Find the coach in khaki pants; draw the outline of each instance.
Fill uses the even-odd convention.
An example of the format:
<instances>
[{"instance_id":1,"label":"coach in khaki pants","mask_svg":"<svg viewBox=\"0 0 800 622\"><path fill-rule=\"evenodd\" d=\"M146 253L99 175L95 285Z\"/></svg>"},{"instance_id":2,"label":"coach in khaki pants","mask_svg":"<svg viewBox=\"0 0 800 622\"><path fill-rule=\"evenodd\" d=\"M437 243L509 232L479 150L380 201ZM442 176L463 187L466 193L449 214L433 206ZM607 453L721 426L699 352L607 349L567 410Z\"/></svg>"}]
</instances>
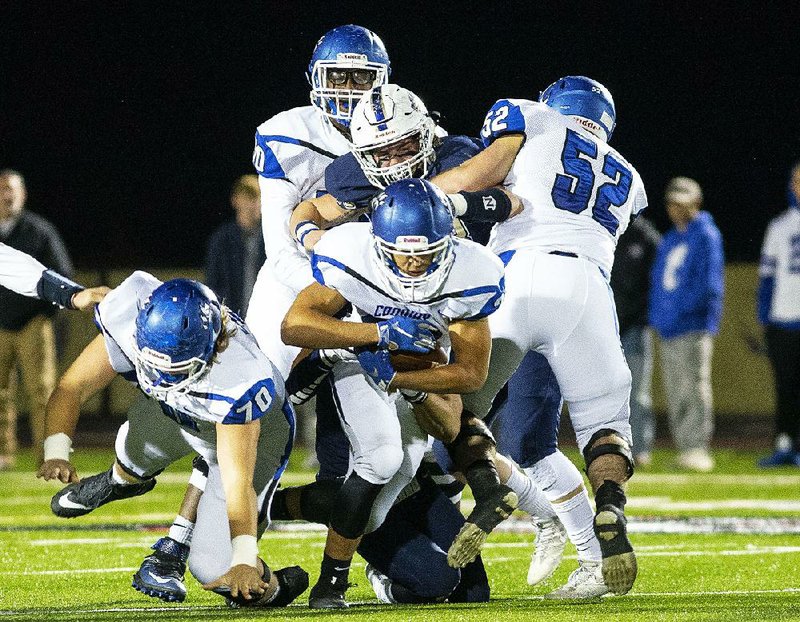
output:
<instances>
[{"instance_id":1,"label":"coach in khaki pants","mask_svg":"<svg viewBox=\"0 0 800 622\"><path fill-rule=\"evenodd\" d=\"M0 470L14 465L16 450L16 414L14 406L14 391L17 367L29 402L33 445L38 459L41 459L44 436L44 408L56 382L56 359L53 318L57 308L49 303L20 295L0 286ZM0 170L0 242L27 253L45 265L68 277L72 277L72 265L61 238L52 224L43 218L25 210L26 192L24 179L16 170Z\"/></svg>"}]
</instances>

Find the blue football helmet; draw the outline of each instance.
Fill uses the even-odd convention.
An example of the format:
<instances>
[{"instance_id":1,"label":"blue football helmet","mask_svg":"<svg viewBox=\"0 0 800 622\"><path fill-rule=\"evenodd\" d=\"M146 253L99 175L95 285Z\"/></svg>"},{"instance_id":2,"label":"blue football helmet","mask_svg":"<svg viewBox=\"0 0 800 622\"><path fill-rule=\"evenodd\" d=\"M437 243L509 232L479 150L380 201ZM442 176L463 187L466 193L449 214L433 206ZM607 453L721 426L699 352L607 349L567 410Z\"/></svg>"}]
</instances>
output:
<instances>
[{"instance_id":1,"label":"blue football helmet","mask_svg":"<svg viewBox=\"0 0 800 622\"><path fill-rule=\"evenodd\" d=\"M616 115L614 102L611 94L608 89L598 82L583 76L566 76L556 81L545 89L539 96L539 101L565 115L576 117L586 129L607 142L611 138L616 122Z\"/></svg>"},{"instance_id":2,"label":"blue football helmet","mask_svg":"<svg viewBox=\"0 0 800 622\"><path fill-rule=\"evenodd\" d=\"M355 25L344 25L330 30L319 40L312 54L307 73L307 77L312 88L310 95L312 104L318 108L328 117L344 127L349 127L353 109L365 90L374 86L387 83L391 70L389 57L382 41L375 33L363 27ZM353 81L366 88L360 90L347 88L346 79L342 88L329 85L329 72L338 71L353 71Z\"/></svg>"},{"instance_id":3,"label":"blue football helmet","mask_svg":"<svg viewBox=\"0 0 800 622\"><path fill-rule=\"evenodd\" d=\"M206 373L214 355L215 343L222 329L222 307L213 291L199 282L183 278L179 278L164 283L154 290L149 299L137 315L135 341L135 367L139 384L145 392L162 400L169 392L184 393Z\"/></svg>"},{"instance_id":4,"label":"blue football helmet","mask_svg":"<svg viewBox=\"0 0 800 622\"><path fill-rule=\"evenodd\" d=\"M406 302L425 302L440 292L454 262L454 241L453 216L450 200L441 190L431 183L421 179L408 179L393 183L372 201L371 223L376 261L385 286ZM429 256L430 261L426 267L423 261L419 267L420 273L415 273L402 270L394 258L398 255L416 257Z\"/></svg>"}]
</instances>

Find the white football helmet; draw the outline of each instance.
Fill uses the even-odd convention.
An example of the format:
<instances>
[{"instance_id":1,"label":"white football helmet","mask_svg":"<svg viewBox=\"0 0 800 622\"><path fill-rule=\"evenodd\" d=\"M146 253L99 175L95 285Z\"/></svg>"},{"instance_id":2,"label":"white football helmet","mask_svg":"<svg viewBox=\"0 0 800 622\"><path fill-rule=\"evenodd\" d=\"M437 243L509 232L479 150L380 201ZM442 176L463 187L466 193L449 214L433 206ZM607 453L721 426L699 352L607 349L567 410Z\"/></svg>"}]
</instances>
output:
<instances>
[{"instance_id":1,"label":"white football helmet","mask_svg":"<svg viewBox=\"0 0 800 622\"><path fill-rule=\"evenodd\" d=\"M351 149L368 180L377 187L384 189L393 182L414 177L425 177L436 156L434 148L435 124L423 102L413 92L394 84L387 84L374 87L364 93L354 109L351 122ZM403 161L390 165L392 151L397 146L401 147ZM407 150L414 153L408 157L401 146L406 140L412 143Z\"/></svg>"}]
</instances>

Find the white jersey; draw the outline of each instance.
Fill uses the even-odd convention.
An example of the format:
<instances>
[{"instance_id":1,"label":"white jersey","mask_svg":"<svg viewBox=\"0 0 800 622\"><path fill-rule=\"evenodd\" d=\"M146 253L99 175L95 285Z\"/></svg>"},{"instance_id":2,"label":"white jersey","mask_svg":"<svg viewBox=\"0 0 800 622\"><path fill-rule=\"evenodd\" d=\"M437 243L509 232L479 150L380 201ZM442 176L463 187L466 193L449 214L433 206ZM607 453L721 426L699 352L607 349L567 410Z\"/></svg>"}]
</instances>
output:
<instances>
[{"instance_id":1,"label":"white jersey","mask_svg":"<svg viewBox=\"0 0 800 622\"><path fill-rule=\"evenodd\" d=\"M259 175L262 209L262 222L267 260L281 280L297 292L312 282L307 254L290 233L288 225L292 210L302 201L325 195L324 170L335 158L349 151L347 140L331 125L315 106L296 107L278 114L261 124L256 131L253 163Z\"/></svg>"},{"instance_id":2,"label":"white jersey","mask_svg":"<svg viewBox=\"0 0 800 622\"><path fill-rule=\"evenodd\" d=\"M5 287L21 295L38 298L37 287L43 272L47 269L39 261L27 254L0 242L0 286Z\"/></svg>"},{"instance_id":3,"label":"white jersey","mask_svg":"<svg viewBox=\"0 0 800 622\"><path fill-rule=\"evenodd\" d=\"M541 103L526 100L506 99L497 102L487 115L482 132L485 146L504 134L524 133L525 141L504 183L507 188L522 198L525 208L521 214L494 227L488 247L498 253L525 248L572 253L587 258L610 275L616 243L629 224L631 216L639 214L648 203L640 175L618 152L583 128L578 119L566 116Z\"/></svg>"},{"instance_id":4,"label":"white jersey","mask_svg":"<svg viewBox=\"0 0 800 622\"><path fill-rule=\"evenodd\" d=\"M770 322L780 324L795 324L800 322L800 209L789 208L771 221L766 232L761 252L760 275L761 279L775 279L767 318Z\"/></svg>"},{"instance_id":5,"label":"white jersey","mask_svg":"<svg viewBox=\"0 0 800 622\"><path fill-rule=\"evenodd\" d=\"M462 320L475 320L488 316L500 306L504 291L502 262L484 247L468 240L454 239L454 262L440 293L429 302L411 303L401 300L382 285L384 278L375 255L372 235L369 223L351 223L341 225L327 232L316 245L312 257L314 276L318 282L339 292L354 308L364 321L375 321L401 316L428 321L442 331L442 346L449 347L448 329L451 322Z\"/></svg>"},{"instance_id":6,"label":"white jersey","mask_svg":"<svg viewBox=\"0 0 800 622\"><path fill-rule=\"evenodd\" d=\"M206 439L215 439L215 424L242 424L260 418L274 409L291 409L284 405L285 390L283 381L244 324L239 323L228 347L220 353L208 372L186 393L169 393L165 399L159 401L165 414L175 420L188 432ZM161 281L146 272L137 271L110 292L97 307L95 313L96 322L103 334L110 362L114 370L132 382L136 382L134 359L135 324L138 313L154 290L161 285Z\"/></svg>"}]
</instances>

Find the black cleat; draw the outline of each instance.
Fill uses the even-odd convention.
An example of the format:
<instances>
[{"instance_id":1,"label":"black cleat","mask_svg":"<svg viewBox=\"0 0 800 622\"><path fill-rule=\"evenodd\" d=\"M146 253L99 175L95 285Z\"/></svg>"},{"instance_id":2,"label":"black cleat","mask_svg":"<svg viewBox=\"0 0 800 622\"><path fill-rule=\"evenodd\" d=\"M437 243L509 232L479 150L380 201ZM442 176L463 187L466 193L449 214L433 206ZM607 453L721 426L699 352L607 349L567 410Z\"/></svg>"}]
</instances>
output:
<instances>
[{"instance_id":1,"label":"black cleat","mask_svg":"<svg viewBox=\"0 0 800 622\"><path fill-rule=\"evenodd\" d=\"M71 518L84 515L107 503L118 500L137 496L147 493L155 486L156 480L151 478L136 484L118 484L113 481L111 469L103 473L83 478L78 482L67 486L53 496L51 502L51 510L55 515L65 518Z\"/></svg>"},{"instance_id":2,"label":"black cleat","mask_svg":"<svg viewBox=\"0 0 800 622\"><path fill-rule=\"evenodd\" d=\"M278 570L273 573L277 579L279 590L272 600L266 600L266 594L256 600L233 599L227 595L226 602L231 609L258 607L268 608L286 607L307 589L309 584L309 574L299 566L292 566Z\"/></svg>"},{"instance_id":3,"label":"black cleat","mask_svg":"<svg viewBox=\"0 0 800 622\"><path fill-rule=\"evenodd\" d=\"M132 587L149 596L160 599L166 602L181 602L185 599L187 591L184 581L185 568L189 553L189 546L178 542L171 538L165 537L160 539L151 547L155 551L144 559L137 573L133 576Z\"/></svg>"},{"instance_id":4,"label":"black cleat","mask_svg":"<svg viewBox=\"0 0 800 622\"><path fill-rule=\"evenodd\" d=\"M608 588L614 593L620 595L627 593L633 585L638 571L636 557L627 534L625 514L617 507L609 503L598 508L594 521L594 530L600 544L602 559L602 570L603 578Z\"/></svg>"},{"instance_id":5,"label":"black cleat","mask_svg":"<svg viewBox=\"0 0 800 622\"><path fill-rule=\"evenodd\" d=\"M352 584L348 583L344 583L339 587L326 582L323 584L319 582L312 588L309 597L309 607L313 609L342 609L350 607L345 599L345 592Z\"/></svg>"},{"instance_id":6,"label":"black cleat","mask_svg":"<svg viewBox=\"0 0 800 622\"><path fill-rule=\"evenodd\" d=\"M485 541L494 528L511 515L518 505L517 495L508 487L502 484L496 487L492 492L476 502L475 507L460 530L448 551L448 564L454 568L463 568L477 558Z\"/></svg>"}]
</instances>

